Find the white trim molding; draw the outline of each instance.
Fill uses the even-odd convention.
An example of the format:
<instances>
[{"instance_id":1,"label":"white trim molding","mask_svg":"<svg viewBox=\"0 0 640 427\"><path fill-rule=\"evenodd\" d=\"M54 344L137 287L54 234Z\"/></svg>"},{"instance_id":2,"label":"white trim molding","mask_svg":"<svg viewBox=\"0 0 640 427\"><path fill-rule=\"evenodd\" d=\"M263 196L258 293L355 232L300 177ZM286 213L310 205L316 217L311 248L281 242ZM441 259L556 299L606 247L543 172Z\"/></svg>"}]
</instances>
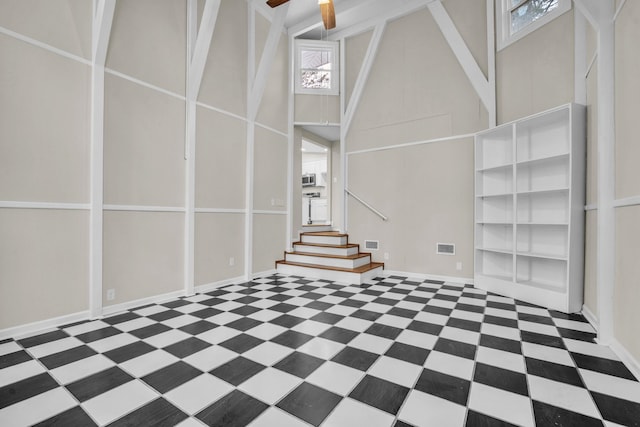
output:
<instances>
[{"instance_id":1,"label":"white trim molding","mask_svg":"<svg viewBox=\"0 0 640 427\"><path fill-rule=\"evenodd\" d=\"M228 285L239 283L245 281L245 277L243 276L227 279L202 285L197 285L195 288L195 292L199 294L203 294Z\"/></svg>"},{"instance_id":2,"label":"white trim molding","mask_svg":"<svg viewBox=\"0 0 640 427\"><path fill-rule=\"evenodd\" d=\"M628 197L620 199L615 200L613 204L613 206L616 208L634 206L640 205L640 196L631 196L633 197Z\"/></svg>"},{"instance_id":3,"label":"white trim molding","mask_svg":"<svg viewBox=\"0 0 640 427\"><path fill-rule=\"evenodd\" d=\"M591 325L594 329L597 332L599 328L599 324L597 316L585 305L583 305L582 310L582 314L585 318Z\"/></svg>"},{"instance_id":4,"label":"white trim molding","mask_svg":"<svg viewBox=\"0 0 640 427\"><path fill-rule=\"evenodd\" d=\"M620 359L623 363L631 372L635 376L638 381L640 381L640 361L636 360L632 354L619 342L615 339L612 339L610 343L610 347L613 351Z\"/></svg>"},{"instance_id":5,"label":"white trim molding","mask_svg":"<svg viewBox=\"0 0 640 427\"><path fill-rule=\"evenodd\" d=\"M395 276L401 276L406 277L410 280L412 278L422 280L433 280L461 284L467 284L474 285L474 278L466 278L450 276L428 274L389 270L384 269L384 277Z\"/></svg>"},{"instance_id":6,"label":"white trim molding","mask_svg":"<svg viewBox=\"0 0 640 427\"><path fill-rule=\"evenodd\" d=\"M83 311L75 313L52 318L21 325L0 330L0 340L11 338L16 339L20 339L60 327L66 325L90 319L90 311Z\"/></svg>"},{"instance_id":7,"label":"white trim molding","mask_svg":"<svg viewBox=\"0 0 640 427\"><path fill-rule=\"evenodd\" d=\"M173 207L157 206L135 205L108 205L104 204L103 209L106 211L125 211L148 212L167 212L184 213L187 211L185 207Z\"/></svg>"},{"instance_id":8,"label":"white trim molding","mask_svg":"<svg viewBox=\"0 0 640 427\"><path fill-rule=\"evenodd\" d=\"M144 298L104 307L103 312L103 316L106 317L132 309L151 304L159 304L185 296L185 291L182 290L172 292L154 296Z\"/></svg>"},{"instance_id":9,"label":"white trim molding","mask_svg":"<svg viewBox=\"0 0 640 427\"><path fill-rule=\"evenodd\" d=\"M26 36L13 31L4 27L0 27L0 33L26 43L32 45L61 56L86 65L91 66L92 64L91 60L84 58L66 51L32 38Z\"/></svg>"},{"instance_id":10,"label":"white trim molding","mask_svg":"<svg viewBox=\"0 0 640 427\"><path fill-rule=\"evenodd\" d=\"M45 202L37 202L15 201L0 201L0 208L25 209L41 209L64 210L91 210L91 204L69 203Z\"/></svg>"},{"instance_id":11,"label":"white trim molding","mask_svg":"<svg viewBox=\"0 0 640 427\"><path fill-rule=\"evenodd\" d=\"M446 137L430 139L430 140L417 141L393 145L360 150L353 151L346 153L347 156L351 155L367 153L379 151L383 151L388 150L405 148L420 145L424 145L434 143L452 141L461 140L469 138L473 139L476 134L464 134L462 135L457 135Z\"/></svg>"}]
</instances>

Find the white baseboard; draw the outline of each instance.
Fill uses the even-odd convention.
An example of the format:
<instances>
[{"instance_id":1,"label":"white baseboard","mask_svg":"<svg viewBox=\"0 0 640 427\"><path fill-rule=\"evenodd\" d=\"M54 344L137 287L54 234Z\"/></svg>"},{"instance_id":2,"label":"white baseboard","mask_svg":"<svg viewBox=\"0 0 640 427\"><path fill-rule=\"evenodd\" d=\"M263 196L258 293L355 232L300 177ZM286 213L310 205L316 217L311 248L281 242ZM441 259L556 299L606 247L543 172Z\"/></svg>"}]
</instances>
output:
<instances>
[{"instance_id":1,"label":"white baseboard","mask_svg":"<svg viewBox=\"0 0 640 427\"><path fill-rule=\"evenodd\" d=\"M448 276L436 275L420 273L405 272L399 271L395 271L384 269L384 276L402 276L410 278L414 278L424 280L436 280L445 282L449 282L463 284L474 284L473 278L464 278Z\"/></svg>"},{"instance_id":2,"label":"white baseboard","mask_svg":"<svg viewBox=\"0 0 640 427\"><path fill-rule=\"evenodd\" d=\"M0 330L0 340L11 338L21 338L61 326L86 320L88 320L90 315L89 311L84 311L76 313L48 319L27 324L8 328Z\"/></svg>"},{"instance_id":3,"label":"white baseboard","mask_svg":"<svg viewBox=\"0 0 640 427\"><path fill-rule=\"evenodd\" d=\"M640 362L634 358L634 357L620 342L615 339L612 339L610 347L614 352L631 372L635 376L638 381L640 381Z\"/></svg>"},{"instance_id":4,"label":"white baseboard","mask_svg":"<svg viewBox=\"0 0 640 427\"><path fill-rule=\"evenodd\" d=\"M593 312L585 305L583 305L582 309L582 313L585 318L590 324L594 329L597 332L599 329L599 322L597 316L593 314Z\"/></svg>"},{"instance_id":5,"label":"white baseboard","mask_svg":"<svg viewBox=\"0 0 640 427\"><path fill-rule=\"evenodd\" d=\"M186 295L185 290L181 290L168 293L149 297L136 300L114 305L103 307L102 314L104 316L108 316L134 308L146 305L160 303L181 297Z\"/></svg>"},{"instance_id":6,"label":"white baseboard","mask_svg":"<svg viewBox=\"0 0 640 427\"><path fill-rule=\"evenodd\" d=\"M241 282L245 282L245 276L239 276L239 277L222 280L217 282L213 282L208 284L200 285L195 287L195 291L198 293L204 293L209 292L218 288L228 285Z\"/></svg>"},{"instance_id":7,"label":"white baseboard","mask_svg":"<svg viewBox=\"0 0 640 427\"><path fill-rule=\"evenodd\" d=\"M251 278L251 279L263 277L272 275L276 273L276 270L274 269L270 269L272 270L269 270L257 273L252 273Z\"/></svg>"}]
</instances>

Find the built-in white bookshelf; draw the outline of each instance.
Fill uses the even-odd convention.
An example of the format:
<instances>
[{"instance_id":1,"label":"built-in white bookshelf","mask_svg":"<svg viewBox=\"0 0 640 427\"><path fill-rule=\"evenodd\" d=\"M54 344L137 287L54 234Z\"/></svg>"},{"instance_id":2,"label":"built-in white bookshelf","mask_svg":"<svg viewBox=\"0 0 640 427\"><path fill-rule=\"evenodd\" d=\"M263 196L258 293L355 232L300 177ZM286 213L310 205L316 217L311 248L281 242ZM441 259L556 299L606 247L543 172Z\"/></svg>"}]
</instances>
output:
<instances>
[{"instance_id":1,"label":"built-in white bookshelf","mask_svg":"<svg viewBox=\"0 0 640 427\"><path fill-rule=\"evenodd\" d=\"M583 296L585 149L586 143L584 106L569 104L476 134L475 141L475 285L483 289L565 312L576 312L582 309Z\"/></svg>"}]
</instances>

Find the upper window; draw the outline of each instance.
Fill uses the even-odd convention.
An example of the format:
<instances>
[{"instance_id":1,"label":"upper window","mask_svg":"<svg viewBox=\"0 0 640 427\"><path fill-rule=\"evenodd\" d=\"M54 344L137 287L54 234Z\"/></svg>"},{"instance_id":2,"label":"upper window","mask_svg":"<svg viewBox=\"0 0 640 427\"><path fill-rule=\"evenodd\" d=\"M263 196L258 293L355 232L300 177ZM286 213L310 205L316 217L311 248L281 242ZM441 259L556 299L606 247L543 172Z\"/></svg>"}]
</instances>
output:
<instances>
[{"instance_id":1,"label":"upper window","mask_svg":"<svg viewBox=\"0 0 640 427\"><path fill-rule=\"evenodd\" d=\"M295 86L296 88L295 92L305 94L320 94L339 95L339 87L338 43L321 41L307 40L296 40Z\"/></svg>"},{"instance_id":2,"label":"upper window","mask_svg":"<svg viewBox=\"0 0 640 427\"><path fill-rule=\"evenodd\" d=\"M497 4L497 15L498 48L501 49L516 41L569 10L571 7L571 0L496 0Z\"/></svg>"}]
</instances>

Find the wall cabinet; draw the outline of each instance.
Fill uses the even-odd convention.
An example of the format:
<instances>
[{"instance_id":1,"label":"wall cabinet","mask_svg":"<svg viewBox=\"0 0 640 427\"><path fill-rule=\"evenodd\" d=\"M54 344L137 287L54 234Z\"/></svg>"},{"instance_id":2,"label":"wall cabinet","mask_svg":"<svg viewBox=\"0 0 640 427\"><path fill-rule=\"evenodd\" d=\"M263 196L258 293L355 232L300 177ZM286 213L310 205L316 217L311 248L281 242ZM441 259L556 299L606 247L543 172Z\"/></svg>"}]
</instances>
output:
<instances>
[{"instance_id":1,"label":"wall cabinet","mask_svg":"<svg viewBox=\"0 0 640 427\"><path fill-rule=\"evenodd\" d=\"M584 241L585 155L586 138L585 127L585 106L569 104L479 133L475 139L475 259L474 275L475 286L493 292L565 312L579 312L582 308L583 296Z\"/></svg>"}]
</instances>

